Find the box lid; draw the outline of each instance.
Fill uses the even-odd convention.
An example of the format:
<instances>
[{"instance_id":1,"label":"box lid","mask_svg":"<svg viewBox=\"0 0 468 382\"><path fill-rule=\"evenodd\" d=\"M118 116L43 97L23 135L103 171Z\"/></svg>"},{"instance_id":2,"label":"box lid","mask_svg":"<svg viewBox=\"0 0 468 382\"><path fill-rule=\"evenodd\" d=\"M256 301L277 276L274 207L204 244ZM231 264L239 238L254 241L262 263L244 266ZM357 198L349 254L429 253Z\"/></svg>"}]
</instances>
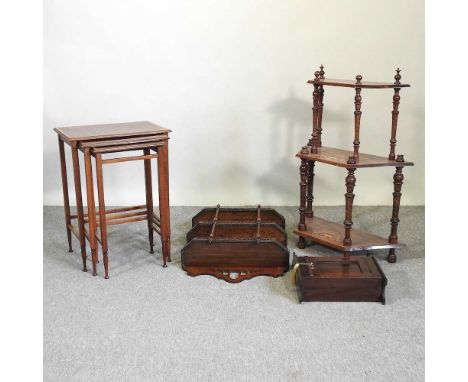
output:
<instances>
[{"instance_id":1,"label":"box lid","mask_svg":"<svg viewBox=\"0 0 468 382\"><path fill-rule=\"evenodd\" d=\"M294 261L300 266L298 270L303 278L328 279L382 279L386 284L386 278L383 272L373 256L353 256L346 258L342 256L324 257L312 257L306 256L304 257L296 257Z\"/></svg>"}]
</instances>

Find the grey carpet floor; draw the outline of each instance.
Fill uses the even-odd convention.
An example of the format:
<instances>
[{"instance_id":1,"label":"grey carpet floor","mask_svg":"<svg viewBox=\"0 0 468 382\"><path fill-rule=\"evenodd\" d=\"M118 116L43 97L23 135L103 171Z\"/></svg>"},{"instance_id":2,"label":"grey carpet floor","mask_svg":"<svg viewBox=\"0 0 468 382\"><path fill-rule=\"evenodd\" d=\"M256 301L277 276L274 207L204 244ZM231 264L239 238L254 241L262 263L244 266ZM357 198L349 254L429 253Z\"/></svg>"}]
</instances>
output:
<instances>
[{"instance_id":1,"label":"grey carpet floor","mask_svg":"<svg viewBox=\"0 0 468 382\"><path fill-rule=\"evenodd\" d=\"M185 232L190 228L190 217L201 208L191 207L172 207L172 262L166 270L161 267L160 245L158 239L155 255L148 254L147 233L145 222L110 227L110 280L103 279L102 261L96 277L80 271L81 263L77 242L74 238L74 252L68 254L62 207L44 207L44 381L358 381L424 381L424 207L402 207L399 239L409 245L398 252L397 264L387 264L382 253L375 254L388 279L385 307L378 303L298 303L289 275L278 278L260 277L237 284L230 284L209 276L189 277L182 270L180 264L180 250L185 243ZM389 232L390 207L357 207L353 218L356 227L371 230L386 237ZM297 208L280 206L279 210L286 218L290 251L312 255L337 254L320 246L313 246L301 251L295 247L296 239L292 232L297 222ZM338 221L343 221L343 207L316 207L318 215Z\"/></svg>"}]
</instances>

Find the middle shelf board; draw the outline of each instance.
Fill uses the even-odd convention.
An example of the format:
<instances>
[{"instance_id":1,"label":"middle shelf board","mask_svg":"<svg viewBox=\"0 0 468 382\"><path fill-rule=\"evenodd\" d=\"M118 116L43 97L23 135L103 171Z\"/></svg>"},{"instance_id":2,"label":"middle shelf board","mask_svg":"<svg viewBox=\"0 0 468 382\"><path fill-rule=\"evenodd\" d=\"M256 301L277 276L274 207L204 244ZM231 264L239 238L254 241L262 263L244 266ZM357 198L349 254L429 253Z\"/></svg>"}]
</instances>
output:
<instances>
[{"instance_id":1,"label":"middle shelf board","mask_svg":"<svg viewBox=\"0 0 468 382\"><path fill-rule=\"evenodd\" d=\"M415 163L406 161L402 162L398 162L394 160L391 160L386 157L378 156L370 154L359 153L359 158L356 164L348 164L347 162L350 156L353 156L353 151L346 150L335 148L322 146L317 149L317 154L310 153L311 147L308 145L308 153L304 154L299 151L295 156L303 159L325 163L341 167L350 168L379 167L386 167L391 166L398 167L413 166Z\"/></svg>"},{"instance_id":2,"label":"middle shelf board","mask_svg":"<svg viewBox=\"0 0 468 382\"><path fill-rule=\"evenodd\" d=\"M300 236L322 245L344 252L362 251L382 249L400 248L403 245L399 243L390 244L387 239L352 227L351 234L352 244L348 246L343 245L343 241L345 233L344 225L332 222L316 217L311 218L306 218L306 231L301 231L297 229L293 232Z\"/></svg>"}]
</instances>

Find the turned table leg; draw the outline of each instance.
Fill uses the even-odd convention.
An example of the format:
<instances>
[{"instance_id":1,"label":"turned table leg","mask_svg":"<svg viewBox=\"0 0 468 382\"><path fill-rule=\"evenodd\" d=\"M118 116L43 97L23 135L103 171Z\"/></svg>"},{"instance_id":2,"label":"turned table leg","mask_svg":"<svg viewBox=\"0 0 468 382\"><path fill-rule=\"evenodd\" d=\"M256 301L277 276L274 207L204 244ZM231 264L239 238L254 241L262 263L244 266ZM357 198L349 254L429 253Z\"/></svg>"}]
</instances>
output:
<instances>
[{"instance_id":1,"label":"turned table leg","mask_svg":"<svg viewBox=\"0 0 468 382\"><path fill-rule=\"evenodd\" d=\"M168 158L168 144L158 147L158 156L157 160L158 166L158 179L159 201L160 221L161 225L160 229L161 233L162 248L163 256L163 266L167 268L166 260L170 262L171 260L170 253L171 249L170 234L170 220L169 197L169 181Z\"/></svg>"},{"instance_id":2,"label":"turned table leg","mask_svg":"<svg viewBox=\"0 0 468 382\"><path fill-rule=\"evenodd\" d=\"M393 178L394 187L393 198L393 205L391 223L391 232L389 238L389 243L394 244L398 243L398 237L397 232L399 221L399 211L401 195L401 190L403 182L404 177L402 171L403 167L396 167L396 171ZM395 263L397 259L396 255L396 251L393 247L389 252L387 259L388 263ZM397 162L400 157L402 158L402 156L398 155ZM402 159L399 161L403 161Z\"/></svg>"},{"instance_id":3,"label":"turned table leg","mask_svg":"<svg viewBox=\"0 0 468 382\"><path fill-rule=\"evenodd\" d=\"M314 214L313 213L313 202L314 198L313 193L314 178L315 176L314 171L315 165L315 161L307 161L307 198L306 217L312 218Z\"/></svg>"},{"instance_id":4,"label":"turned table leg","mask_svg":"<svg viewBox=\"0 0 468 382\"><path fill-rule=\"evenodd\" d=\"M68 182L66 164L65 152L64 147L64 143L60 136L58 136L59 149L61 168L62 186L63 190L64 208L66 228L69 252L73 252L72 245L72 236L70 226L71 226L70 207L69 199Z\"/></svg>"},{"instance_id":5,"label":"turned table leg","mask_svg":"<svg viewBox=\"0 0 468 382\"><path fill-rule=\"evenodd\" d=\"M154 241L153 222L154 208L153 204L152 185L151 159L144 159L145 182L146 200L147 215L148 229L148 233L150 248L150 253L153 254L154 252ZM144 155L150 155L150 150L151 149L147 148L143 150Z\"/></svg>"},{"instance_id":6,"label":"turned table leg","mask_svg":"<svg viewBox=\"0 0 468 382\"><path fill-rule=\"evenodd\" d=\"M102 156L99 152L96 155L96 168L97 188L98 192L99 214L100 232L101 238L101 242L103 254L103 259L105 275L105 279L109 279L108 266L108 252L107 229L107 224L105 206L104 184L103 181L103 171Z\"/></svg>"},{"instance_id":7,"label":"turned table leg","mask_svg":"<svg viewBox=\"0 0 468 382\"><path fill-rule=\"evenodd\" d=\"M87 272L86 255L86 243L85 232L84 217L81 186L81 181L77 143L76 142L71 145L74 176L74 181L76 198L78 226L80 246L82 258L83 266L83 272Z\"/></svg>"},{"instance_id":8,"label":"turned table leg","mask_svg":"<svg viewBox=\"0 0 468 382\"><path fill-rule=\"evenodd\" d=\"M348 168L348 174L346 178L346 187L347 191L345 195L345 200L346 204L345 211L345 219L343 223L345 230L345 236L343 241L343 245L348 246L352 244L351 234L351 230L353 223L352 218L352 214L353 202L355 194L353 193L356 181L355 175L354 175L356 168ZM355 157L350 157L347 164L355 164ZM345 256L349 256L349 251L345 251Z\"/></svg>"},{"instance_id":9,"label":"turned table leg","mask_svg":"<svg viewBox=\"0 0 468 382\"><path fill-rule=\"evenodd\" d=\"M300 173L300 199L299 216L299 220L298 231L305 231L306 229L305 217L306 211L306 204L307 182L307 160L301 158ZM304 237L300 236L297 243L298 248L302 249L305 248L305 241Z\"/></svg>"},{"instance_id":10,"label":"turned table leg","mask_svg":"<svg viewBox=\"0 0 468 382\"><path fill-rule=\"evenodd\" d=\"M97 276L97 266L98 252L96 236L96 215L95 208L94 191L92 169L90 149L86 147L84 152L85 160L86 185L87 193L87 202L88 216L89 236L92 258L93 276Z\"/></svg>"}]
</instances>

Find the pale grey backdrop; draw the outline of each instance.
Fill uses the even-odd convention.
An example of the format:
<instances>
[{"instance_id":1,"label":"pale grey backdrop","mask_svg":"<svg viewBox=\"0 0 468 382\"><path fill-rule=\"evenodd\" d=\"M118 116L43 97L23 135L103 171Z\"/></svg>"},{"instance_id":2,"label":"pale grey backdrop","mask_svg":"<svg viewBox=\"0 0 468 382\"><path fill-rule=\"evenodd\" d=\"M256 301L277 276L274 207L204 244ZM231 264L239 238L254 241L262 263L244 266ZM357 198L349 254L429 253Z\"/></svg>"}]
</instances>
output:
<instances>
[{"instance_id":1,"label":"pale grey backdrop","mask_svg":"<svg viewBox=\"0 0 468 382\"><path fill-rule=\"evenodd\" d=\"M320 1L240 0L235 2L142 0L137 2L121 0L79 0L72 2L45 0L44 205L60 205L62 200L56 136L51 130L56 126L148 120L173 129L170 151L171 175L171 205L251 204L294 205L298 203L298 162L293 155L310 136L311 116L311 87L305 83L322 62L328 76L352 78L361 73L365 80L393 80L394 68L401 66L403 79L413 86L402 91L397 150L418 165L406 171L402 203L409 205L424 205L424 2L397 0L390 2L367 0L345 2L340 0ZM383 155L387 153L390 130L392 91L363 90L361 151ZM324 144L352 148L354 93L351 89L326 89L324 120ZM117 205L139 203L144 200L142 163L127 163L105 169L108 204ZM356 204L387 205L391 203L392 169L357 171ZM320 164L317 168L317 204L344 204L344 171Z\"/></svg>"}]
</instances>

